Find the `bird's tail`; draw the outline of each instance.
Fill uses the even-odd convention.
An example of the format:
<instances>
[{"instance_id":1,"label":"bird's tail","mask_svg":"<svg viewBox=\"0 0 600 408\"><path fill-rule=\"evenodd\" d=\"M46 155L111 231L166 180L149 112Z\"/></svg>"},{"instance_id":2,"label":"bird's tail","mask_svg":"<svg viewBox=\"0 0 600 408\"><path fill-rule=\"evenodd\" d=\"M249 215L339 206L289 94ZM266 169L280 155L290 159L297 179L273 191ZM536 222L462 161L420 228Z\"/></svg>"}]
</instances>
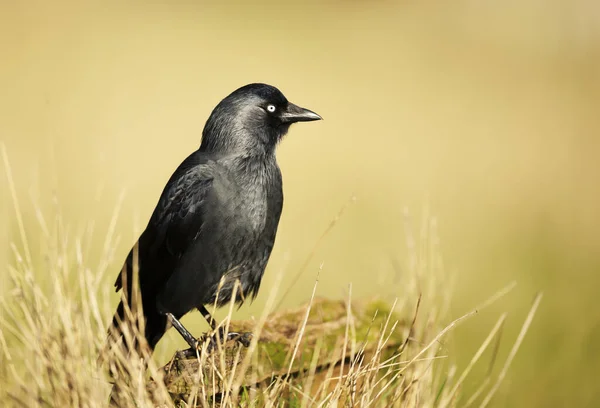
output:
<instances>
[{"instance_id":1,"label":"bird's tail","mask_svg":"<svg viewBox=\"0 0 600 408\"><path fill-rule=\"evenodd\" d=\"M154 348L166 330L166 317L155 310L151 311L132 308L123 299L119 304L108 331L106 344L99 358L99 364L107 363L108 372L113 382L109 405L111 407L123 406L125 401L131 401L137 392L134 379L144 375Z\"/></svg>"},{"instance_id":2,"label":"bird's tail","mask_svg":"<svg viewBox=\"0 0 600 408\"><path fill-rule=\"evenodd\" d=\"M166 330L167 321L166 317L155 309L138 307L131 307L123 299L118 306L108 331L106 346L103 354L102 359L106 358L106 352L114 358L119 354L123 358L128 360L141 358L145 361L150 357L157 343L164 334Z\"/></svg>"}]
</instances>

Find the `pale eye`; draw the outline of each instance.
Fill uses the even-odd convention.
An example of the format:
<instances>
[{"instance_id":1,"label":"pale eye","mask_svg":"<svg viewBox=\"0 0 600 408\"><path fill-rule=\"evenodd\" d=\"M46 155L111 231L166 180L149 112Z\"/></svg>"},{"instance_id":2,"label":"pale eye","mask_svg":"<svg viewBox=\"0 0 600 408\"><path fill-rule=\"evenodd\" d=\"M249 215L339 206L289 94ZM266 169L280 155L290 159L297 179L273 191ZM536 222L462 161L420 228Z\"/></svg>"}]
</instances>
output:
<instances>
[{"instance_id":1,"label":"pale eye","mask_svg":"<svg viewBox=\"0 0 600 408\"><path fill-rule=\"evenodd\" d=\"M270 105L267 106L267 111L271 113L275 112L276 109L275 105L270 104Z\"/></svg>"}]
</instances>

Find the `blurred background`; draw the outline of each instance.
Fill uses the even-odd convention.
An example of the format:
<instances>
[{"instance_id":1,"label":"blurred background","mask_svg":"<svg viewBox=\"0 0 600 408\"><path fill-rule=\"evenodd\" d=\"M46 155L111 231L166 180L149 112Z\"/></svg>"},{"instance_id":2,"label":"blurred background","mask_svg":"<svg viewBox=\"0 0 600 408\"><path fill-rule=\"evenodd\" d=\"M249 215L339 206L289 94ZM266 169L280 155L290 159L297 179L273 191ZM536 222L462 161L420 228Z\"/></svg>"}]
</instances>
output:
<instances>
[{"instance_id":1,"label":"blurred background","mask_svg":"<svg viewBox=\"0 0 600 408\"><path fill-rule=\"evenodd\" d=\"M294 126L280 147L278 156L284 179L286 201L276 244L259 299L236 314L241 318L260 312L280 270L286 273L281 287L286 289L325 229L354 195L356 200L319 244L312 259L282 306L294 306L309 299L321 263L317 295L344 298L351 282L353 298L384 293L402 298L402 289L390 293L389 281L406 272L405 208L418 225L425 210L436 217L446 272L453 277L452 318L462 315L513 280L518 284L513 292L457 329L444 345L451 360L463 368L491 328L500 311L510 312L500 354L506 356L537 291L544 291L544 300L496 401L503 406L600 406L600 308L597 304L600 280L600 5L590 0L453 2L379 1L278 2L128 1L81 2L64 0L4 2L0 6L0 140L5 144L34 257L42 257L44 244L37 232L36 209L48 214L59 209L71 238L82 236L93 221L98 255L111 218L125 192L115 229L120 239L110 266L116 275L122 261L148 219L169 176L184 157L199 146L202 127L212 108L235 88L251 82L267 82L280 88L291 101L320 113L325 121ZM14 263L10 242L19 243L9 187L4 173L0 180L0 265ZM185 318L192 328L204 329L199 314ZM160 346L170 350L181 345L173 334ZM465 383L466 393L482 381L476 375ZM7 288L8 278L0 271L1 288ZM103 281L110 290L114 275Z\"/></svg>"}]
</instances>

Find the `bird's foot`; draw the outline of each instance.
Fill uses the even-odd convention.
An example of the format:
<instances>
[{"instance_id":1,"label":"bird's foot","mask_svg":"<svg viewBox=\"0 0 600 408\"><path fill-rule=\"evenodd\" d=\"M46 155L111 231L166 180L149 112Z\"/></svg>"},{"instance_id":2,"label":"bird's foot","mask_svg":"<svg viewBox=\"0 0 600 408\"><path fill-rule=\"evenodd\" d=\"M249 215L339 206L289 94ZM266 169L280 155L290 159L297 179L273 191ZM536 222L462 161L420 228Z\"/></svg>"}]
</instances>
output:
<instances>
[{"instance_id":1,"label":"bird's foot","mask_svg":"<svg viewBox=\"0 0 600 408\"><path fill-rule=\"evenodd\" d=\"M253 336L251 332L235 333L237 332L231 333L230 331L228 340L234 340L241 344L245 347L249 347ZM231 336L232 334L235 336Z\"/></svg>"},{"instance_id":2,"label":"bird's foot","mask_svg":"<svg viewBox=\"0 0 600 408\"><path fill-rule=\"evenodd\" d=\"M180 359L189 359L197 356L197 352L201 351L205 341L209 341L206 350L209 355L213 351L218 348L220 342L224 344L229 341L236 341L245 347L249 347L252 339L252 332L246 332L241 333L235 332L229 332L225 333L224 327L219 327L214 333L207 333L200 338L196 340L194 346L187 349L178 351L176 356Z\"/></svg>"},{"instance_id":3,"label":"bird's foot","mask_svg":"<svg viewBox=\"0 0 600 408\"><path fill-rule=\"evenodd\" d=\"M249 347L252 337L252 333L247 333L229 332L225 333L225 327L218 327L214 332L205 334L200 340L200 348L204 341L208 340L207 351L209 354L214 350L219 347L219 344L223 345L229 341L236 341L246 347Z\"/></svg>"},{"instance_id":4,"label":"bird's foot","mask_svg":"<svg viewBox=\"0 0 600 408\"><path fill-rule=\"evenodd\" d=\"M218 347L219 343L224 344L229 341L236 341L246 347L249 347L252 337L252 333L246 332L247 333L229 332L225 333L225 327L219 327L211 334L206 334L203 340L205 340L208 338L209 344L208 342L207 352L210 353Z\"/></svg>"}]
</instances>

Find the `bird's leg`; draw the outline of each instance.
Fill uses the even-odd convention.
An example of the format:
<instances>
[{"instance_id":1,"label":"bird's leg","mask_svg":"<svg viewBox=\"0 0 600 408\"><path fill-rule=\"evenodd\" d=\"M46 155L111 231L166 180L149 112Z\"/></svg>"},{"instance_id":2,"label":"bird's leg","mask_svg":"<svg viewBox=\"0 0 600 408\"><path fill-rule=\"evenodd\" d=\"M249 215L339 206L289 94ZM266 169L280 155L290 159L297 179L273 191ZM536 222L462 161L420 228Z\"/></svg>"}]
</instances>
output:
<instances>
[{"instance_id":1,"label":"bird's leg","mask_svg":"<svg viewBox=\"0 0 600 408\"><path fill-rule=\"evenodd\" d=\"M182 324L174 315L170 313L165 313L168 319L172 325L179 333L183 338L190 346L194 350L198 349L199 344L197 340Z\"/></svg>"},{"instance_id":2,"label":"bird's leg","mask_svg":"<svg viewBox=\"0 0 600 408\"><path fill-rule=\"evenodd\" d=\"M217 325L215 320L212 316L208 311L204 305L200 305L198 309L209 324L214 332L214 336L217 336L217 340L227 337L225 341L231 340L235 340L237 341L246 347L249 347L252 334L250 333L246 333L228 332L226 337L225 335L225 327ZM209 345L209 352L214 346L212 339Z\"/></svg>"},{"instance_id":3,"label":"bird's leg","mask_svg":"<svg viewBox=\"0 0 600 408\"><path fill-rule=\"evenodd\" d=\"M209 324L211 327L213 331L215 331L217 327L217 326L216 322L212 316L208 311L204 305L201 305L197 308Z\"/></svg>"}]
</instances>

